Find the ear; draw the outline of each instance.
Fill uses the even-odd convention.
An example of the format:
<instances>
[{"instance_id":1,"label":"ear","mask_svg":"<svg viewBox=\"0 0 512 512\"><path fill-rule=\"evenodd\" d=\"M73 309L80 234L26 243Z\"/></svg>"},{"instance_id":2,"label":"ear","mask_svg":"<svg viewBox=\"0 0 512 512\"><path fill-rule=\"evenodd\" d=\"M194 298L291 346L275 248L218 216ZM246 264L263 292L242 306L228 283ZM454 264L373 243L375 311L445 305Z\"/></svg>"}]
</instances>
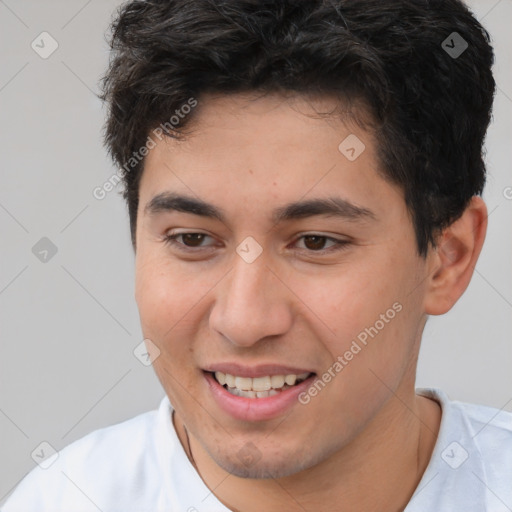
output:
<instances>
[{"instance_id":1,"label":"ear","mask_svg":"<svg viewBox=\"0 0 512 512\"><path fill-rule=\"evenodd\" d=\"M436 247L429 250L428 260L429 276L427 280L424 306L426 314L435 315L440 315L449 311L464 292L469 284L484 241L487 228L487 209L483 200L479 196L474 196L460 218L444 229L438 239Z\"/></svg>"}]
</instances>

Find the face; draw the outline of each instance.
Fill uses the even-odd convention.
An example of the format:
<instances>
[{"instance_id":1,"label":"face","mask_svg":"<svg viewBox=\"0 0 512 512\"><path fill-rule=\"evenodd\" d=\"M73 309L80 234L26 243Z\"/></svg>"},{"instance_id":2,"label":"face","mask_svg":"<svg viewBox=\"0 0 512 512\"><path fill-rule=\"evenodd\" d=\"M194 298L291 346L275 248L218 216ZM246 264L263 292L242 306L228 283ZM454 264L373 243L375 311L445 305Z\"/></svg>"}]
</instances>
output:
<instances>
[{"instance_id":1,"label":"face","mask_svg":"<svg viewBox=\"0 0 512 512\"><path fill-rule=\"evenodd\" d=\"M136 243L136 295L144 337L159 349L153 366L171 402L186 427L218 465L233 474L247 477L286 476L316 465L347 445L378 415L394 391L407 385L412 391L419 339L425 319L424 306L426 263L417 253L413 227L401 190L379 176L375 142L370 133L338 119L322 119L314 113L333 109L331 100L314 101L268 96L256 99L241 95L203 98L198 105L192 133L182 141L163 139L149 152L141 181Z\"/></svg>"}]
</instances>

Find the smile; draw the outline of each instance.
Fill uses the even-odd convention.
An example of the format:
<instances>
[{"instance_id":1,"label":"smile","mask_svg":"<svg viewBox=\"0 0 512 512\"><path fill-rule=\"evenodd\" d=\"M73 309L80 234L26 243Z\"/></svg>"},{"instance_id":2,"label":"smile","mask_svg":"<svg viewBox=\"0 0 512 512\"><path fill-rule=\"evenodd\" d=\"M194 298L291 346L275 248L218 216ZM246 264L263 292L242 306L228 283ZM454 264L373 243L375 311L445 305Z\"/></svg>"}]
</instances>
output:
<instances>
[{"instance_id":1,"label":"smile","mask_svg":"<svg viewBox=\"0 0 512 512\"><path fill-rule=\"evenodd\" d=\"M263 367L249 369L240 367L238 372L235 365L222 365L232 367L232 373L226 373L216 369L207 370L203 372L209 395L220 409L234 419L246 422L255 422L269 420L283 415L290 409L300 405L298 396L308 388L316 377L316 373L307 372L303 369L291 374L291 368ZM284 373L272 374L279 370ZM235 375L240 372L243 375Z\"/></svg>"},{"instance_id":2,"label":"smile","mask_svg":"<svg viewBox=\"0 0 512 512\"><path fill-rule=\"evenodd\" d=\"M213 374L216 381L230 393L236 396L255 399L271 397L297 385L305 380L312 374L308 372L297 374L278 375L255 377L254 378L237 376L217 371Z\"/></svg>"}]
</instances>

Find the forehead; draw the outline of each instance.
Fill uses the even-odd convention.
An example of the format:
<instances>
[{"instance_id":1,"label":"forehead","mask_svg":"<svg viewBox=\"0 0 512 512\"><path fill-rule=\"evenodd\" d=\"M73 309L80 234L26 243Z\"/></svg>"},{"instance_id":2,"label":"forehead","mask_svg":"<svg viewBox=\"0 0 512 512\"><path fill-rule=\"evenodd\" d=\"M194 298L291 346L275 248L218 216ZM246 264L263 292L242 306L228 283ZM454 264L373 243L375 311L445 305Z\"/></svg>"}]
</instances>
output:
<instances>
[{"instance_id":1,"label":"forehead","mask_svg":"<svg viewBox=\"0 0 512 512\"><path fill-rule=\"evenodd\" d=\"M187 122L194 134L206 137L210 135L218 137L222 132L236 135L236 139L243 138L247 130L259 136L250 140L254 143L261 141L274 144L284 143L288 146L302 135L308 137L313 136L315 131L324 137L327 129L338 132L345 127L350 132L354 130L362 132L356 120L371 124L371 118L362 104L356 103L350 108L333 96L310 95L269 93L264 95L253 92L251 93L221 94L217 95L209 93L202 96ZM368 131L367 136L372 135Z\"/></svg>"},{"instance_id":2,"label":"forehead","mask_svg":"<svg viewBox=\"0 0 512 512\"><path fill-rule=\"evenodd\" d=\"M144 173L142 177L140 206L145 212L157 210L155 196L173 193L200 198L203 202L213 203L229 212L229 205L238 200L244 201L248 211L256 202L259 207L274 208L276 203L286 204L299 199L322 198L340 198L363 210L372 210L377 216L379 207L369 208L364 205L379 198L383 200L390 194L402 201L401 193L379 175L374 135L349 119L327 114L339 110L338 101L329 98L309 99L300 97L286 98L275 95L257 97L244 95L216 96L209 95L201 99L183 139L165 138L157 142L146 158ZM282 216L282 211L273 213Z\"/></svg>"}]
</instances>

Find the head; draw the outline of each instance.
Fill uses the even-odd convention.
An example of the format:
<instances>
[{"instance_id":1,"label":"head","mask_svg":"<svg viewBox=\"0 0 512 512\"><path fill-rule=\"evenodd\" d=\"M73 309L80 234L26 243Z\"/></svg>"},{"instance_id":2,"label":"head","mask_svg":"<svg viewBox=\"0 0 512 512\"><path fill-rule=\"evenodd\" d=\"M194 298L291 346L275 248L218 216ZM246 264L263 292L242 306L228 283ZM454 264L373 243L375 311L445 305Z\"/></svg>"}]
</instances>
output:
<instances>
[{"instance_id":1,"label":"head","mask_svg":"<svg viewBox=\"0 0 512 512\"><path fill-rule=\"evenodd\" d=\"M482 149L495 89L491 69L493 58L488 35L459 0L423 1L332 0L303 2L236 0L136 0L122 6L113 25L111 64L102 84L109 109L105 141L122 173L136 259L136 296L144 334L160 351L153 365L172 403L190 431L220 466L240 476L289 475L310 467L343 448L378 415L395 389L413 388L419 344L427 315L446 313L466 289L485 234L485 207L479 196L486 180ZM218 370L246 377L305 372L311 375L301 394L283 409L224 406L211 373ZM469 45L459 56L448 53L443 42L455 32ZM248 465L240 454L241 447L256 446L259 456Z\"/></svg>"}]
</instances>

